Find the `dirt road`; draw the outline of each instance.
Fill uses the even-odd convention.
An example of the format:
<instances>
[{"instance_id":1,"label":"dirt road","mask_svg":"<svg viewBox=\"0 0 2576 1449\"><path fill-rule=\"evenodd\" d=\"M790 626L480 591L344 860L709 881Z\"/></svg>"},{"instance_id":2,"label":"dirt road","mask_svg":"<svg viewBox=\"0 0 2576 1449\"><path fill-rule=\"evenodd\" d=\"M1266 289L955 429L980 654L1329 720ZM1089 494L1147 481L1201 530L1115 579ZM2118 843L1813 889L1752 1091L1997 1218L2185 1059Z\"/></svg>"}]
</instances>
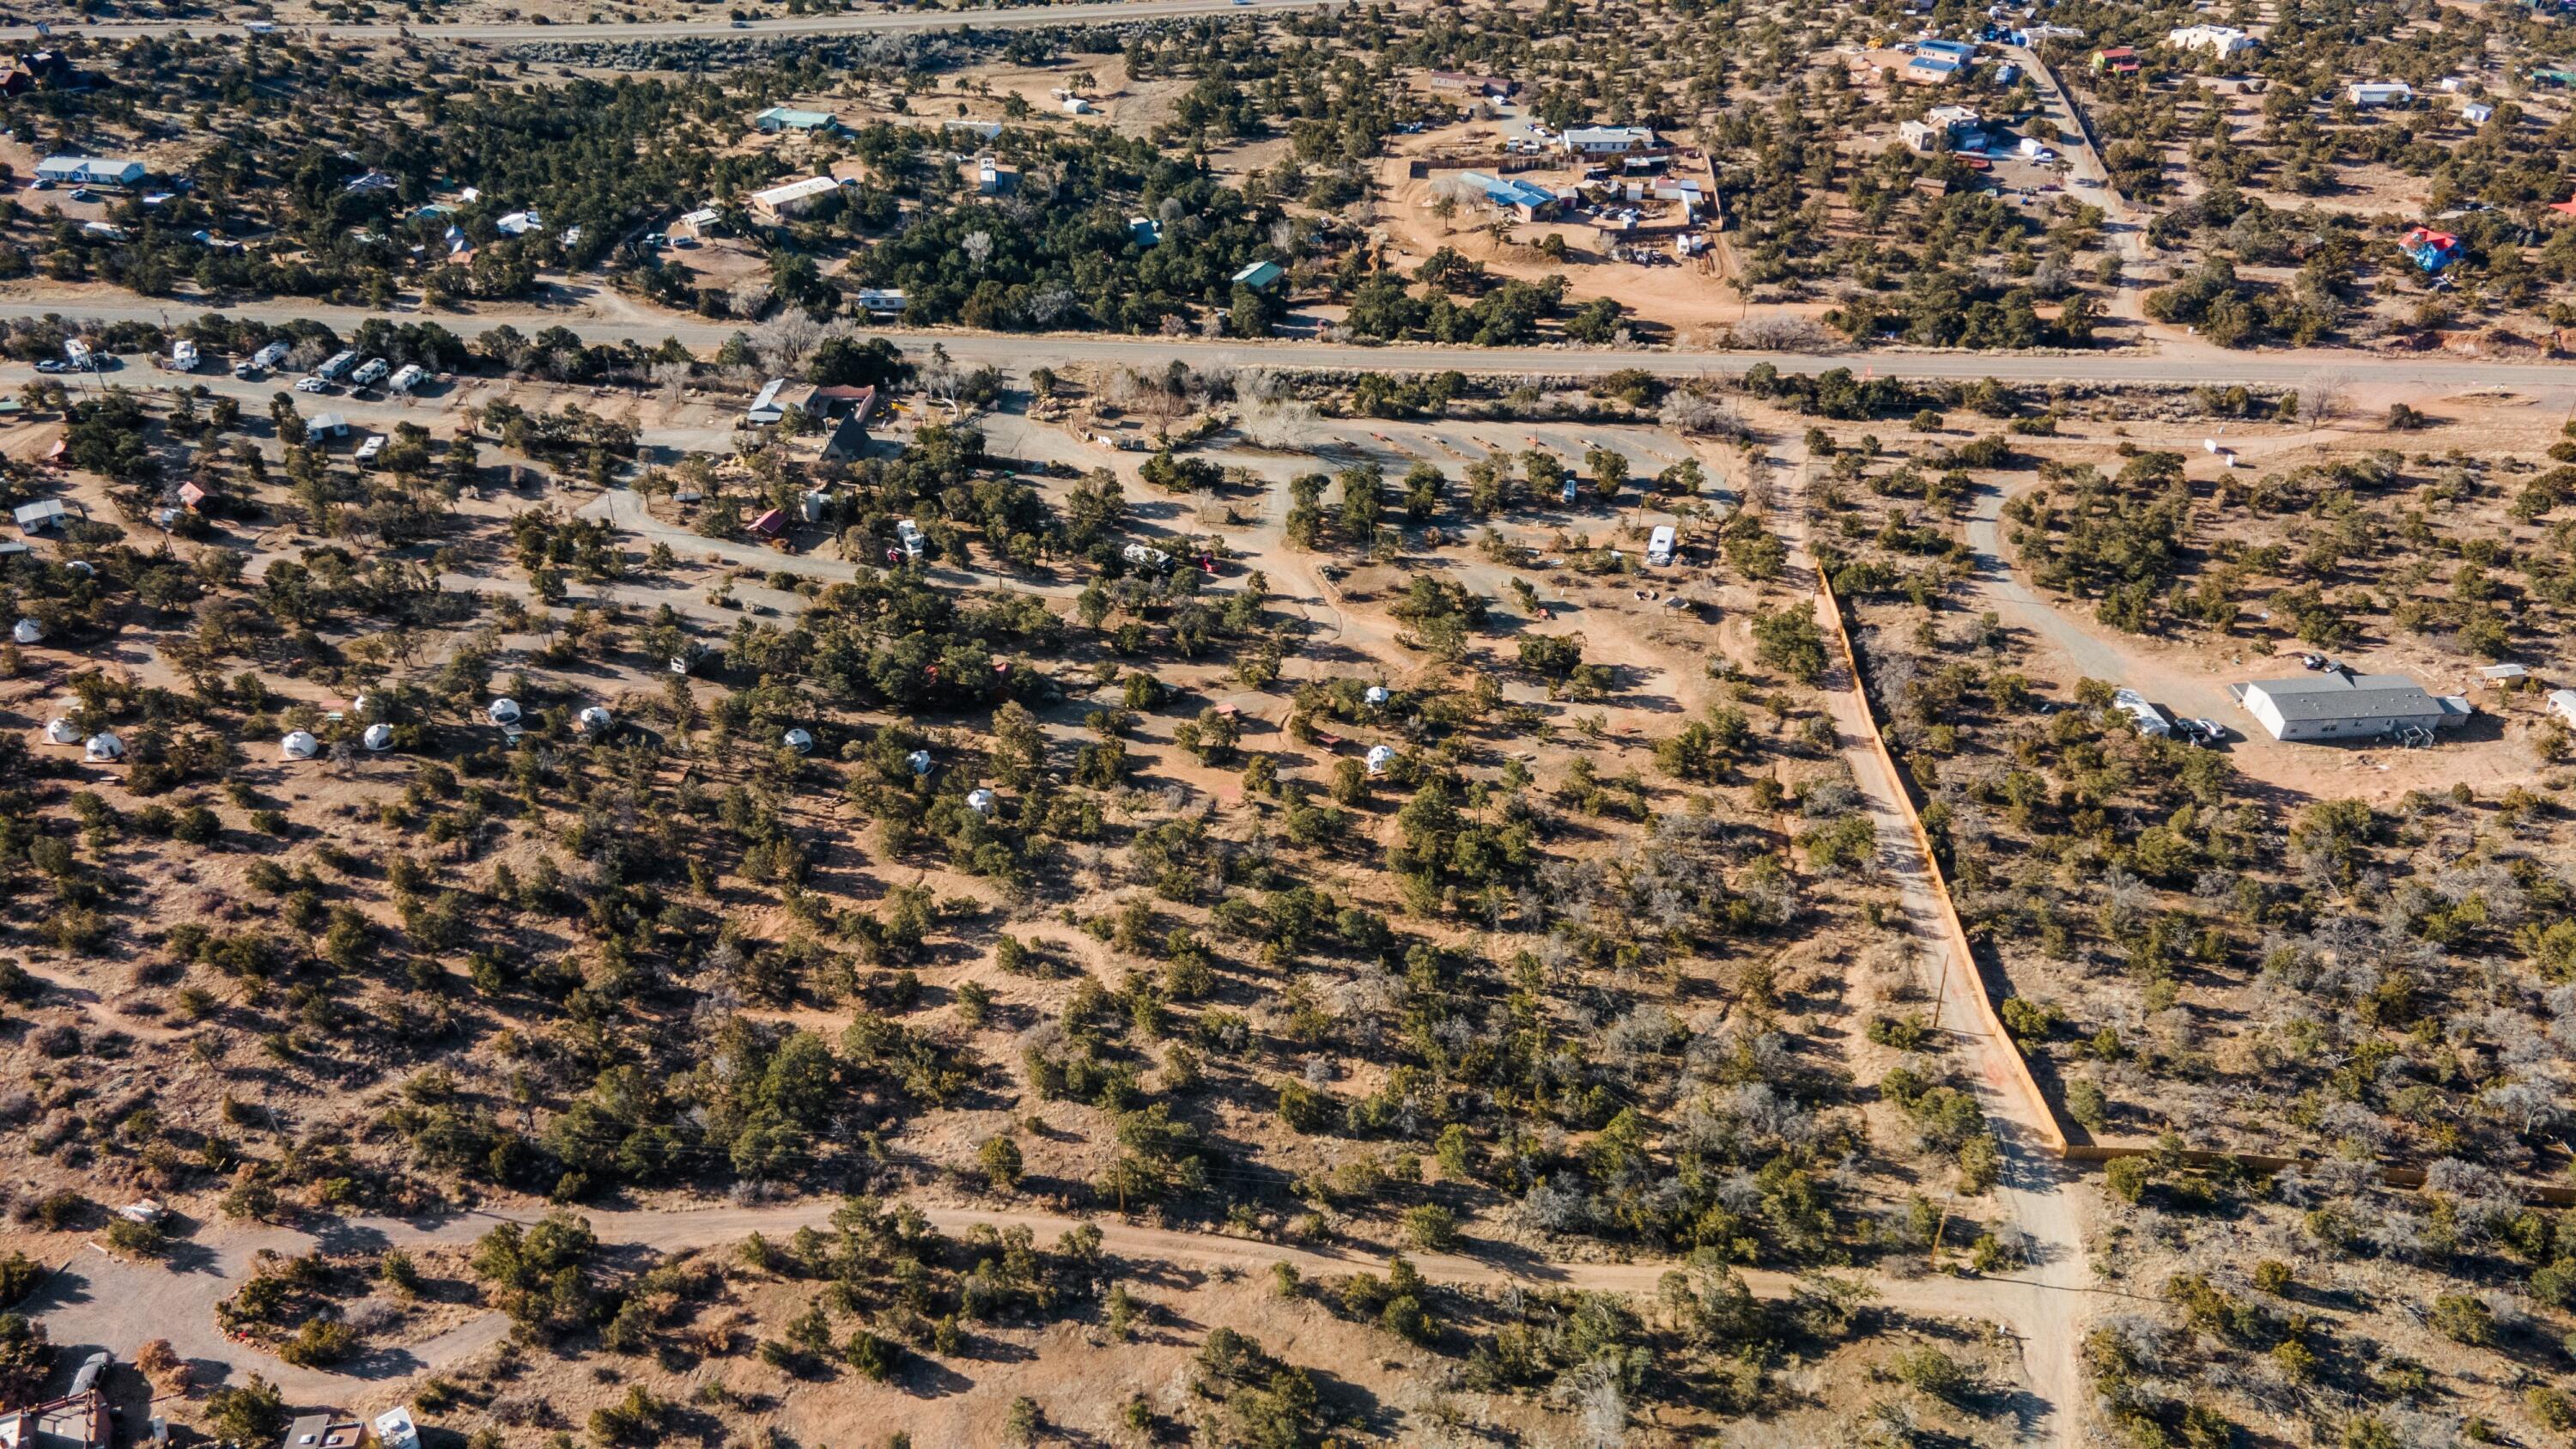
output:
<instances>
[{"instance_id":1,"label":"dirt road","mask_svg":"<svg viewBox=\"0 0 2576 1449\"><path fill-rule=\"evenodd\" d=\"M2430 392L2505 386L2559 396L2576 391L2576 367L2546 362L2515 363L2328 351L2099 352L2067 354L1861 352L1804 354L1536 346L1376 345L1269 340L1235 341L1091 334L1003 335L953 331L870 329L909 350L926 351L935 341L961 364L993 364L1012 373L1091 362L1159 369L1178 357L1197 367L1293 367L1406 374L1445 371L1592 377L1629 368L1672 377L1733 376L1764 362L1784 373L1810 375L1837 368L1928 380L2183 385L2230 384L2299 386L2330 370L2356 386L2386 381ZM673 314L669 319L594 316L585 308L498 307L470 312L375 311L291 298L227 302L198 297L158 300L101 291L78 297L21 292L0 302L0 318L59 316L93 322L142 321L174 327L211 311L279 323L308 318L345 333L372 316L435 320L468 336L504 323L531 330L561 325L591 343L634 340L650 346L669 338L711 352L741 327Z\"/></svg>"},{"instance_id":2,"label":"dirt road","mask_svg":"<svg viewBox=\"0 0 2576 1449\"><path fill-rule=\"evenodd\" d=\"M539 1214L473 1212L436 1220L357 1218L306 1231L286 1227L217 1225L184 1242L167 1264L126 1262L82 1244L23 1308L42 1318L57 1345L105 1347L126 1358L144 1341L166 1337L180 1356L195 1363L201 1384L255 1371L273 1381L293 1404L346 1406L393 1400L397 1383L462 1363L505 1339L509 1325L501 1314L486 1311L419 1343L376 1351L337 1370L297 1368L226 1337L215 1327L214 1307L250 1275L262 1250L292 1256L314 1250L362 1252L467 1245L505 1221L534 1222ZM1367 1250L1288 1246L1218 1234L1156 1228L1108 1217L1086 1219L1006 1209L925 1207L924 1214L941 1231L959 1235L977 1224L1028 1228L1042 1244L1087 1223L1101 1229L1103 1253L1116 1260L1181 1264L1251 1274L1287 1261L1308 1277L1385 1271L1387 1257ZM758 1233L776 1240L805 1227L828 1228L836 1202L817 1200L784 1205L583 1213L601 1243L671 1252L720 1248ZM1486 1287L1512 1283L1639 1295L1653 1293L1672 1262L1597 1263L1434 1252L1408 1257L1434 1283ZM2050 1329L2046 1318L2027 1317L2034 1283L2016 1279L1869 1279L1885 1309L1913 1316L1994 1320L2031 1345ZM1751 1291L1768 1299L1790 1295L1798 1280L1779 1271L1743 1270Z\"/></svg>"},{"instance_id":3,"label":"dirt road","mask_svg":"<svg viewBox=\"0 0 2576 1449\"><path fill-rule=\"evenodd\" d=\"M1903 915L1918 949L1916 968L1939 1002L1936 1017L1967 1064L1976 1098L2003 1150L2003 1169L1994 1196L2006 1220L2021 1232L2026 1267L2014 1279L1994 1283L1989 1314L2019 1330L2032 1392L2049 1407L2034 1439L2061 1447L2079 1444L2082 1384L2078 1354L2090 1275L2072 1191L2074 1176L2047 1144L2049 1133L2030 1100L2012 1086L2011 1042L1982 1028L1980 968L1952 947L1926 860L1900 807L1901 789L1869 742L1876 729L1858 680L1837 676L1827 692L1839 742L1878 838L1876 870L1898 890ZM1793 581L1806 588L1815 576L1807 545L1803 493L1812 460L1794 439L1782 452L1782 476L1790 480L1778 497L1778 525L1792 545Z\"/></svg>"},{"instance_id":4,"label":"dirt road","mask_svg":"<svg viewBox=\"0 0 2576 1449\"><path fill-rule=\"evenodd\" d=\"M1314 8L1334 0L1108 0L1094 3L788 16L738 22L727 19L573 23L429 24L294 22L267 27L284 39L326 37L345 40L417 39L462 42L560 42L680 39L756 39L796 35L921 32L964 29L999 30L1102 24ZM0 26L0 39L33 40L46 33L57 39L78 35L108 41L148 35L221 33L234 27L200 18L195 20L72 23Z\"/></svg>"}]
</instances>

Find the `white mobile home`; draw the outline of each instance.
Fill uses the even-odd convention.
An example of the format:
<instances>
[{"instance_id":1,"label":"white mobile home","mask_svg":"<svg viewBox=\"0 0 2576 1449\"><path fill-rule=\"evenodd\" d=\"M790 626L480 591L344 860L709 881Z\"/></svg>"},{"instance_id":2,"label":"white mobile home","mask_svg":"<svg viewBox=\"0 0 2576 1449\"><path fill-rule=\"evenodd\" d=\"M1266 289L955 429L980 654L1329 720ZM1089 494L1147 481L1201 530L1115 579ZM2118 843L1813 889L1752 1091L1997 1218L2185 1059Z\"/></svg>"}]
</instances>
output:
<instances>
[{"instance_id":1,"label":"white mobile home","mask_svg":"<svg viewBox=\"0 0 2576 1449\"><path fill-rule=\"evenodd\" d=\"M2466 701L2433 697L2412 679L2397 675L2365 675L2334 667L2309 676L2252 682L2232 688L2243 705L2275 738L2286 742L2314 740L2369 740L2420 729L2449 728L2466 722L2472 712Z\"/></svg>"}]
</instances>

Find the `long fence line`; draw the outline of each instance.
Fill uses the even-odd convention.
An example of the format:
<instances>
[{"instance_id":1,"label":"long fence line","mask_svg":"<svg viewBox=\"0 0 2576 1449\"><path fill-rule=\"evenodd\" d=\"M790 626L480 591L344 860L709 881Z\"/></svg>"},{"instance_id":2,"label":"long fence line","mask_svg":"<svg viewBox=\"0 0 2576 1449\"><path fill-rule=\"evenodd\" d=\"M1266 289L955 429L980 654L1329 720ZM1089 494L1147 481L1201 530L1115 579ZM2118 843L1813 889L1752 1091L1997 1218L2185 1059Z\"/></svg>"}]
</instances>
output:
<instances>
[{"instance_id":1,"label":"long fence line","mask_svg":"<svg viewBox=\"0 0 2576 1449\"><path fill-rule=\"evenodd\" d=\"M1860 663L1840 604L1821 568L1817 572L1817 598L1834 634L1840 658L1869 729L1870 747L1893 786L1895 800L1920 853L1947 948L1956 956L1956 968L1966 974L1979 1025L2002 1044L2013 1088L2025 1096L2046 1146L2066 1161L2105 1162L2121 1158L2158 1155L2156 1148L2075 1140L2036 1080L2018 1041L2005 1028L1980 971L1975 954L1907 782L1886 742L1884 722L1864 683ZM2235 1166L2266 1173L2304 1166L2305 1158L2186 1147L2179 1154L2183 1161L2197 1167ZM2527 1199L2556 1206L2576 1206L2576 1188L2521 1180L2513 1185ZM2380 1178L2390 1186L2412 1189L2423 1187L2427 1172L2418 1167L2381 1164Z\"/></svg>"}]
</instances>

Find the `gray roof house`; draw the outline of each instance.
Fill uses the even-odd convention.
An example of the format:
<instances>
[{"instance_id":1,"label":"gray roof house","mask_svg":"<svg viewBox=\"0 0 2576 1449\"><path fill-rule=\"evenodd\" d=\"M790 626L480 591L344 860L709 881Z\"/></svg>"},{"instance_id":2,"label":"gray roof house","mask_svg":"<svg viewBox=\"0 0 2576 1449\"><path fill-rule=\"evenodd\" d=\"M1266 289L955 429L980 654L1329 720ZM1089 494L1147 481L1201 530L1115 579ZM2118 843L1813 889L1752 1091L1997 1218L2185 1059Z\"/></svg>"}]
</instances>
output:
<instances>
[{"instance_id":1,"label":"gray roof house","mask_svg":"<svg viewBox=\"0 0 2576 1449\"><path fill-rule=\"evenodd\" d=\"M2242 704L2278 741L2367 740L2419 729L2451 727L2464 723L2474 711L2466 701L2434 696L2413 680L2401 675L2366 675L2335 668L2300 677L2250 682L2232 689Z\"/></svg>"}]
</instances>

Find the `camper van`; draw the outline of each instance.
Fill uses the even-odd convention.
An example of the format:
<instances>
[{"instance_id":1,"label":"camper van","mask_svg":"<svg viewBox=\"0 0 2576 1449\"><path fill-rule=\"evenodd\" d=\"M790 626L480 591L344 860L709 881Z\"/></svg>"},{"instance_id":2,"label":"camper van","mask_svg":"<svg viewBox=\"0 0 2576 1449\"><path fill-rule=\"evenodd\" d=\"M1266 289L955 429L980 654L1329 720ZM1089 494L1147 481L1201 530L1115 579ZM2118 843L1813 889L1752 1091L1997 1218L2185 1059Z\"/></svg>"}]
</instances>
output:
<instances>
[{"instance_id":1,"label":"camper van","mask_svg":"<svg viewBox=\"0 0 2576 1449\"><path fill-rule=\"evenodd\" d=\"M368 360L350 376L351 386L358 388L366 388L385 378L391 368L386 359L374 358Z\"/></svg>"},{"instance_id":2,"label":"camper van","mask_svg":"<svg viewBox=\"0 0 2576 1449\"><path fill-rule=\"evenodd\" d=\"M897 539L907 560L921 558L926 542L925 536L913 519L907 519L897 521L896 527Z\"/></svg>"},{"instance_id":3,"label":"camper van","mask_svg":"<svg viewBox=\"0 0 2576 1449\"><path fill-rule=\"evenodd\" d=\"M347 376L360 360L360 356L356 351L345 349L334 354L315 369L312 375L330 383L337 383Z\"/></svg>"},{"instance_id":4,"label":"camper van","mask_svg":"<svg viewBox=\"0 0 2576 1449\"><path fill-rule=\"evenodd\" d=\"M388 440L384 435L370 435L357 448L353 456L355 463L362 468L370 466L383 450Z\"/></svg>"},{"instance_id":5,"label":"camper van","mask_svg":"<svg viewBox=\"0 0 2576 1449\"><path fill-rule=\"evenodd\" d=\"M417 364L408 364L393 373L387 384L387 390L392 393L407 394L426 380L428 373Z\"/></svg>"},{"instance_id":6,"label":"camper van","mask_svg":"<svg viewBox=\"0 0 2576 1449\"><path fill-rule=\"evenodd\" d=\"M1651 533L1647 551L1647 561L1650 566L1661 567L1671 564L1676 538L1675 529L1669 525L1655 527Z\"/></svg>"},{"instance_id":7,"label":"camper van","mask_svg":"<svg viewBox=\"0 0 2576 1449\"><path fill-rule=\"evenodd\" d=\"M199 351L193 340L179 339L172 342L166 365L168 370L181 373L193 373L201 361Z\"/></svg>"}]
</instances>

